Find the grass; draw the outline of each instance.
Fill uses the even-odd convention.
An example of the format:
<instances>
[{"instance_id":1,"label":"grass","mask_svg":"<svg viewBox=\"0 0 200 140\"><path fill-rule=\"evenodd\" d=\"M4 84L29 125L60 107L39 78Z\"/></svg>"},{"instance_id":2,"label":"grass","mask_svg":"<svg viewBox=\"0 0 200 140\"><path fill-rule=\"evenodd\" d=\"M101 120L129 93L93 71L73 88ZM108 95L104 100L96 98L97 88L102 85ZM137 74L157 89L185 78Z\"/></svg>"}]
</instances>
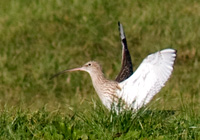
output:
<instances>
[{"instance_id":1,"label":"grass","mask_svg":"<svg viewBox=\"0 0 200 140\"><path fill-rule=\"evenodd\" d=\"M199 112L200 108L199 104L200 102L199 92L200 78L199 72L200 62L200 49L199 51L200 37L200 2L193 0L189 1L183 0L171 1L173 0L161 1L157 0L111 1L86 1L70 0L66 1L58 0L40 0L30 1L20 0L16 1L12 0L8 1L0 1L0 111L0 138L3 139L199 139L200 116ZM125 30L135 70L140 63L148 54L168 47L173 48L178 50L178 56L175 65L173 74L167 84L148 106L137 113L125 112L117 116L114 112L108 112L101 104L96 94L93 89L91 81L87 74L79 72L71 74L67 74L50 81L49 77L53 74L63 69L76 67L81 65L90 60L96 60L102 65L105 75L110 79L114 79L120 70L121 52L121 47L117 24L120 20Z\"/></svg>"},{"instance_id":2,"label":"grass","mask_svg":"<svg viewBox=\"0 0 200 140\"><path fill-rule=\"evenodd\" d=\"M1 132L0 134L2 139L58 139L125 139L198 139L199 133L199 129L197 125L200 121L199 118L192 117L186 118L182 113L174 111L170 111L162 110L161 111L155 110L151 111L147 108L141 109L138 113L133 113L129 111L123 112L118 115L114 112L109 112L99 105L94 108L90 108L89 107L90 111L82 112L75 112L71 115L64 113L64 114L58 110L52 111L50 112L43 108L36 111L31 111L29 110L25 111L13 109L6 109L1 112L0 120L0 124Z\"/></svg>"}]
</instances>

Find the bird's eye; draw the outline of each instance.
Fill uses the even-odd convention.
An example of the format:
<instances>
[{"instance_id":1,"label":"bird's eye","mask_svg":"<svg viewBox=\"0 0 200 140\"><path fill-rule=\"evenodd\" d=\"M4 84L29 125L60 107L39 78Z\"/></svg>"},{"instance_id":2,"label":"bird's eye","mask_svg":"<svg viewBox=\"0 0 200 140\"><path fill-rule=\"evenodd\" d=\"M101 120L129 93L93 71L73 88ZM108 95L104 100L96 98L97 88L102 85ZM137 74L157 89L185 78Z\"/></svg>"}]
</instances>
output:
<instances>
[{"instance_id":1,"label":"bird's eye","mask_svg":"<svg viewBox=\"0 0 200 140\"><path fill-rule=\"evenodd\" d=\"M91 63L89 63L88 66L91 66Z\"/></svg>"}]
</instances>

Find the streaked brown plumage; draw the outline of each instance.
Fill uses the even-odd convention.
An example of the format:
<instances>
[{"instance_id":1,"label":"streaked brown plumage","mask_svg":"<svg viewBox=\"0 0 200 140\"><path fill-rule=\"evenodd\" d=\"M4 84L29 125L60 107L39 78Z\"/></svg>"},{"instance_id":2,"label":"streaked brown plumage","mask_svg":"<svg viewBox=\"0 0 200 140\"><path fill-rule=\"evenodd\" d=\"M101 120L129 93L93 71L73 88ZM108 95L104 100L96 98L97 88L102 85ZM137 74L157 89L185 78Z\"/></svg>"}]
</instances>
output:
<instances>
[{"instance_id":1,"label":"streaked brown plumage","mask_svg":"<svg viewBox=\"0 0 200 140\"><path fill-rule=\"evenodd\" d=\"M121 90L121 89L118 84L118 82L110 80L107 80L104 75L101 67L98 63L94 61L89 61L91 62L88 62L84 65L82 67L69 70L65 70L54 75L49 79L51 79L57 76L66 72L79 71L84 71L88 72L92 80L92 81L94 88L102 102L107 108L110 108L111 103L114 101L118 101L119 99L119 97L115 94L117 90Z\"/></svg>"}]
</instances>

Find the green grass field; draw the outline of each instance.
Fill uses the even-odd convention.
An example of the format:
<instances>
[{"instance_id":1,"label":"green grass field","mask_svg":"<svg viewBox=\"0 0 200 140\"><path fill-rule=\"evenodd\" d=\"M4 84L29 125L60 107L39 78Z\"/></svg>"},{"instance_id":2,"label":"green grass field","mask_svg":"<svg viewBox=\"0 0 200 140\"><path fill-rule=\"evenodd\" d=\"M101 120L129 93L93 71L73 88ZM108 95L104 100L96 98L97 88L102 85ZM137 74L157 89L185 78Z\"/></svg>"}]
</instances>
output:
<instances>
[{"instance_id":1,"label":"green grass field","mask_svg":"<svg viewBox=\"0 0 200 140\"><path fill-rule=\"evenodd\" d=\"M0 139L81 139L85 140L90 139L141 139L145 140L166 139L200 139L200 33L200 1L194 0L179 0L175 1L171 0L142 0L124 1L114 0L108 1L104 0L100 1L72 0L36 0L32 1L22 0L1 0L0 3ZM100 102L92 86L91 80L88 74L81 72L70 73L58 77L49 81L50 76L55 73L62 70L79 66L90 60L98 61L102 66L105 74L108 79L114 79L120 70L121 64L121 46L117 24L118 20L122 23L124 27L135 70L145 57L149 54L165 48L173 48L178 51L177 58L172 76L165 86L154 98L148 106L135 113L127 111L118 115L114 112L109 112Z\"/></svg>"}]
</instances>

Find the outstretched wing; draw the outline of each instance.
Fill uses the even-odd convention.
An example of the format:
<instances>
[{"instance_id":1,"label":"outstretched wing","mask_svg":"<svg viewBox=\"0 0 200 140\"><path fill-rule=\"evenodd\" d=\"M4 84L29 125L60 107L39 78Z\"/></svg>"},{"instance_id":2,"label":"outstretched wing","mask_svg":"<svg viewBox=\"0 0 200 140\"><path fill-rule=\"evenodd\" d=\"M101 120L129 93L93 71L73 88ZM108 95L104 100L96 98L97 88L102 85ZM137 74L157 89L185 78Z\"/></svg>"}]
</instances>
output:
<instances>
[{"instance_id":1,"label":"outstretched wing","mask_svg":"<svg viewBox=\"0 0 200 140\"><path fill-rule=\"evenodd\" d=\"M121 62L122 64L120 72L115 80L115 81L120 82L124 81L125 80L130 77L133 73L133 70L131 58L128 48L125 34L123 28L122 24L119 21L118 23L119 29L121 41L122 47L122 62Z\"/></svg>"},{"instance_id":2,"label":"outstretched wing","mask_svg":"<svg viewBox=\"0 0 200 140\"><path fill-rule=\"evenodd\" d=\"M118 93L121 98L130 106L135 109L138 109L145 105L152 99L154 95L158 93L164 85L170 76L172 72L174 63L176 56L176 50L170 49L164 49L166 50L159 51L146 57L140 65L133 75L126 80L120 83L119 84L122 90Z\"/></svg>"}]
</instances>

